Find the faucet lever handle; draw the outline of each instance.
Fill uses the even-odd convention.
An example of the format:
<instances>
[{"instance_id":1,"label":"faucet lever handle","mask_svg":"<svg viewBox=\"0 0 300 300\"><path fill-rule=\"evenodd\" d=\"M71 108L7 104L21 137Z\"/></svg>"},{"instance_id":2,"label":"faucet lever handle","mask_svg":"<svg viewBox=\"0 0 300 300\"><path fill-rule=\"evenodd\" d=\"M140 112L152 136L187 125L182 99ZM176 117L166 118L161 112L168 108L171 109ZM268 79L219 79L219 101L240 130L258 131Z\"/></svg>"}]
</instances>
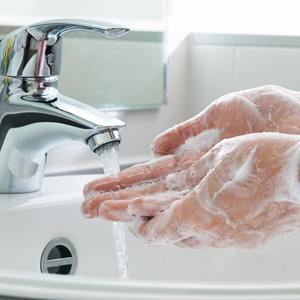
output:
<instances>
[{"instance_id":1,"label":"faucet lever handle","mask_svg":"<svg viewBox=\"0 0 300 300\"><path fill-rule=\"evenodd\" d=\"M90 31L99 33L108 38L112 38L119 37L127 33L129 29L120 27L119 25L105 22L85 20L75 19L63 19L59 20L50 20L41 22L20 28L4 36L0 42L0 75L16 77L42 77L55 76L60 74L61 64L62 40L62 34L73 31Z\"/></svg>"},{"instance_id":2,"label":"faucet lever handle","mask_svg":"<svg viewBox=\"0 0 300 300\"><path fill-rule=\"evenodd\" d=\"M37 40L41 40L45 39L47 40L55 38L58 39L65 33L73 31L90 31L97 32L103 35L108 38L113 38L121 36L126 33L130 30L126 28L121 28L120 26L115 24L98 21L93 20L95 21L76 19L62 19L60 20L55 20L45 21L34 24L27 27L26 30L29 33Z\"/></svg>"}]
</instances>

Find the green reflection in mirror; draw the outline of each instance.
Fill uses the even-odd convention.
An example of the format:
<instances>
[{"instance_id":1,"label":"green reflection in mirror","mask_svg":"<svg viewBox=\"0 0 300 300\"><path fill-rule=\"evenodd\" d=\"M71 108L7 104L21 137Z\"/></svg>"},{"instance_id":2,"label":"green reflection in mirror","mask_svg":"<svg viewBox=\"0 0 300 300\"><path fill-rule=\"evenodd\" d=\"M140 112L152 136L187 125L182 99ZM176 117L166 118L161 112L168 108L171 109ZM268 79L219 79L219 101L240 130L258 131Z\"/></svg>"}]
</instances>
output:
<instances>
[{"instance_id":1,"label":"green reflection in mirror","mask_svg":"<svg viewBox=\"0 0 300 300\"><path fill-rule=\"evenodd\" d=\"M70 96L92 105L97 108L106 109L132 109L151 108L158 107L164 100L164 72L163 49L163 32L159 31L135 31L133 30L123 37L115 39L109 39L99 38L99 35L91 34L84 34L77 33L65 38L62 62L62 74L60 80L60 89L63 94Z\"/></svg>"}]
</instances>

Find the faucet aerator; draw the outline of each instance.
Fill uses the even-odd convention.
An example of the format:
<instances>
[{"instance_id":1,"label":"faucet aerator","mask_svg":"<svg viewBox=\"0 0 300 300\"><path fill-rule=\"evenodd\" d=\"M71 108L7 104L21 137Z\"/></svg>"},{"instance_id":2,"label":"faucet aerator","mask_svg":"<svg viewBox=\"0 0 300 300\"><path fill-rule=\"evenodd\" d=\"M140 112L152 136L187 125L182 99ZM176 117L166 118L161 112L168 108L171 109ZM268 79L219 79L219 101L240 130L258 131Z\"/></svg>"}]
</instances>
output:
<instances>
[{"instance_id":1,"label":"faucet aerator","mask_svg":"<svg viewBox=\"0 0 300 300\"><path fill-rule=\"evenodd\" d=\"M87 139L87 143L92 151L98 154L102 154L101 153L110 149L120 144L121 140L120 133L119 129L107 129L109 130L102 131L92 136Z\"/></svg>"}]
</instances>

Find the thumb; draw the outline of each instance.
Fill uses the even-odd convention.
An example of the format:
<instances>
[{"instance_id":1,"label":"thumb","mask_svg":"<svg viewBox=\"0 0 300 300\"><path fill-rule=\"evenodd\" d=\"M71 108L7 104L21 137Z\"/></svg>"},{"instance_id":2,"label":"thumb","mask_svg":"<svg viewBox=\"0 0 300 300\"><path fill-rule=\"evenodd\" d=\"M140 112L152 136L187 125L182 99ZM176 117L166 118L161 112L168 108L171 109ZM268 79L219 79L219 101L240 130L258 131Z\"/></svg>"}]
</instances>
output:
<instances>
[{"instance_id":1,"label":"thumb","mask_svg":"<svg viewBox=\"0 0 300 300\"><path fill-rule=\"evenodd\" d=\"M151 146L151 150L153 154L158 156L161 155L174 154L177 149L186 142L188 138L195 136L207 129L213 128L213 107L211 104L208 108L198 115L182 123L176 125L157 136L154 140Z\"/></svg>"},{"instance_id":2,"label":"thumb","mask_svg":"<svg viewBox=\"0 0 300 300\"><path fill-rule=\"evenodd\" d=\"M137 237L144 239L147 244L158 246L177 243L184 239L194 236L201 228L206 226L207 222L210 223L209 216L205 211L201 209L201 207L197 201L195 201L194 191L184 198L173 203L168 210L149 220L139 222L131 224L130 229Z\"/></svg>"}]
</instances>

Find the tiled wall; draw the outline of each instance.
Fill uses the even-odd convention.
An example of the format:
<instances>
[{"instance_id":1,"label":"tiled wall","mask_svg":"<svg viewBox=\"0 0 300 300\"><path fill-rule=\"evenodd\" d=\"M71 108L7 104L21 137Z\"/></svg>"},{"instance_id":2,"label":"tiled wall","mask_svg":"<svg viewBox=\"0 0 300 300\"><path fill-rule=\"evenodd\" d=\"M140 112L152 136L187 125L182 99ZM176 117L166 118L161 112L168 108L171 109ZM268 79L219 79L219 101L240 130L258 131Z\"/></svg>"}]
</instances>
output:
<instances>
[{"instance_id":1,"label":"tiled wall","mask_svg":"<svg viewBox=\"0 0 300 300\"><path fill-rule=\"evenodd\" d=\"M206 36L191 38L190 45L190 73L191 107L191 113L196 113L200 111L215 99L227 93L232 91L250 88L266 84L274 84L283 86L291 89L300 90L300 77L299 73L300 67L300 38L296 37L284 38L278 37L276 42L276 37L265 37L245 36L241 38L238 36L232 36L227 39L221 36L214 36L214 39L209 41Z\"/></svg>"}]
</instances>

